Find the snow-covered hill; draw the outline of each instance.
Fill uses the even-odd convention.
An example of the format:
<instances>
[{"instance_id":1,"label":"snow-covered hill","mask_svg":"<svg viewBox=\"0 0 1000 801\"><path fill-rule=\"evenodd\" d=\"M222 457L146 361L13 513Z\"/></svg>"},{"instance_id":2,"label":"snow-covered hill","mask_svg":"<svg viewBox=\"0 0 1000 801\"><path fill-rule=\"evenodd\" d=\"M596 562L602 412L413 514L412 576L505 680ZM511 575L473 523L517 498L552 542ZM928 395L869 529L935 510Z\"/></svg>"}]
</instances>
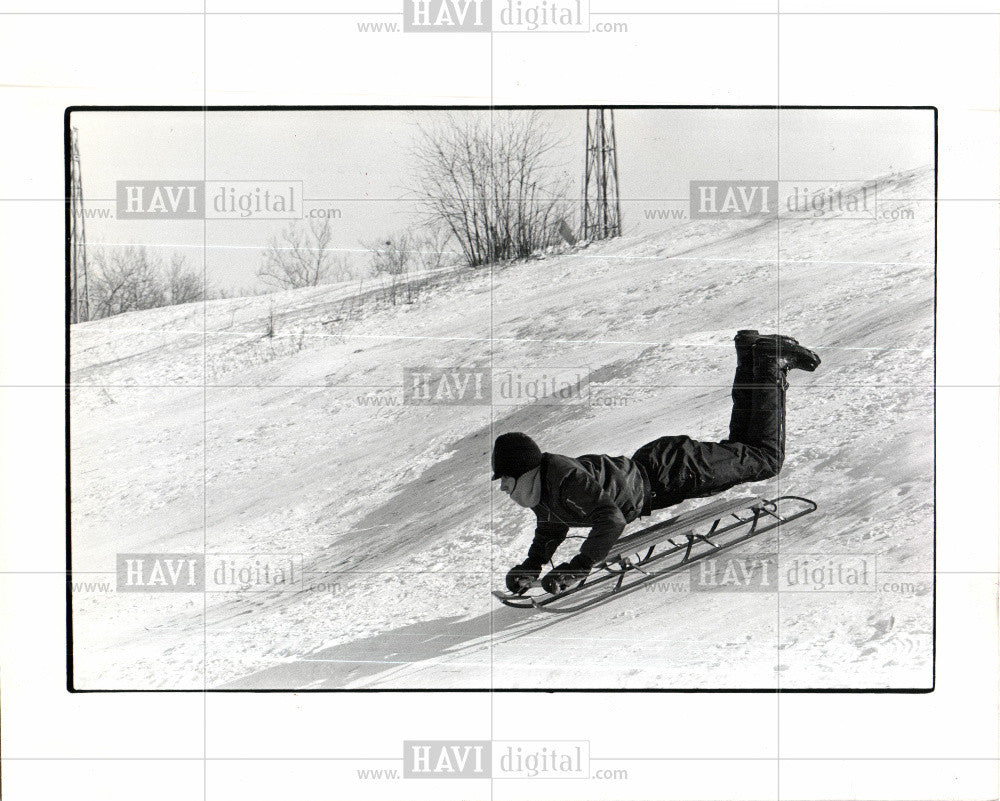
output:
<instances>
[{"instance_id":1,"label":"snow-covered hill","mask_svg":"<svg viewBox=\"0 0 1000 801\"><path fill-rule=\"evenodd\" d=\"M934 208L932 171L925 169L880 180L879 199L898 219L837 215L766 222L691 222L656 234L605 241L571 253L432 280L414 304L345 303L358 286L340 285L146 311L72 327L73 560L79 581L114 572L116 552L299 554L306 581L293 591L137 594L80 590L74 600L76 686L83 688L650 687L927 687L931 683L932 568ZM646 441L671 432L718 440L727 433L736 328L786 331L820 352L824 363L816 374L794 373L788 399L788 457L781 476L752 489L770 495L792 492L817 499L821 511L781 531L780 553L873 555L880 575L875 592L686 593L670 582L563 621L499 607L489 594L530 543L532 514L513 506L490 481L489 451L494 434L523 429L553 452L629 454ZM581 367L590 378L590 403L573 405L403 405L403 370L415 366ZM770 533L745 547L774 553L779 537Z\"/></svg>"}]
</instances>

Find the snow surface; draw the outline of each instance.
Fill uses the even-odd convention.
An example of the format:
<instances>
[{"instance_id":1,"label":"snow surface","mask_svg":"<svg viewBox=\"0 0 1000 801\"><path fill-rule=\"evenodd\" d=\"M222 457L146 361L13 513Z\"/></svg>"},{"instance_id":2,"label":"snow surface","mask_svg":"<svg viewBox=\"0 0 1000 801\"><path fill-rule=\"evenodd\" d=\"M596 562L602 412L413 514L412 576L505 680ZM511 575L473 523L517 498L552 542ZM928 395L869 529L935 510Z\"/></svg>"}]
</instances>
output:
<instances>
[{"instance_id":1,"label":"snow surface","mask_svg":"<svg viewBox=\"0 0 1000 801\"><path fill-rule=\"evenodd\" d=\"M116 552L300 554L307 580L295 590L235 593L141 594L81 589L74 594L75 685L79 688L661 688L930 687L932 678L934 208L931 168L882 178L878 193L884 209L911 209L913 220L861 219L840 215L766 222L690 222L653 234L596 243L582 250L437 280L414 304L376 307L373 299L345 320L343 302L358 286L336 285L134 313L71 327L73 562L76 580L114 579ZM720 440L729 421L733 331L745 327L789 332L823 356L816 374L794 373L788 397L788 456L781 476L748 489L770 496L792 492L815 498L821 510L780 530L780 554L870 554L876 558L881 583L874 592L686 592L682 576L566 619L503 608L489 595L530 544L533 514L512 505L490 481L489 452L493 434L523 429L552 452L630 454L644 442L668 433ZM590 405L402 405L402 370L417 366L490 366L587 367L591 381ZM774 531L740 547L749 555L779 550L779 533ZM568 540L559 555L571 555L579 540ZM273 308L275 337L264 334Z\"/></svg>"}]
</instances>

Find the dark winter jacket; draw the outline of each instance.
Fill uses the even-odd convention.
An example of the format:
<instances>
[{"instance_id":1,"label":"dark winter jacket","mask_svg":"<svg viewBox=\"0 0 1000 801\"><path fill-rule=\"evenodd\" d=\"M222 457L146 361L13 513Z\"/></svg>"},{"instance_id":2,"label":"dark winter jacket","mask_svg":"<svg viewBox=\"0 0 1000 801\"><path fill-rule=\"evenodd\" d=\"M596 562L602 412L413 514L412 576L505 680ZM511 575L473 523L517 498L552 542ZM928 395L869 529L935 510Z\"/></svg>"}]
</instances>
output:
<instances>
[{"instance_id":1,"label":"dark winter jacket","mask_svg":"<svg viewBox=\"0 0 1000 801\"><path fill-rule=\"evenodd\" d=\"M541 500L533 509L538 520L535 535L525 564L536 569L541 568L565 539L570 527L590 527L591 531L581 547L580 554L570 561L574 568L589 570L606 556L626 525L648 511L648 481L634 462L625 456L586 455L575 458L544 452L541 465Z\"/></svg>"}]
</instances>

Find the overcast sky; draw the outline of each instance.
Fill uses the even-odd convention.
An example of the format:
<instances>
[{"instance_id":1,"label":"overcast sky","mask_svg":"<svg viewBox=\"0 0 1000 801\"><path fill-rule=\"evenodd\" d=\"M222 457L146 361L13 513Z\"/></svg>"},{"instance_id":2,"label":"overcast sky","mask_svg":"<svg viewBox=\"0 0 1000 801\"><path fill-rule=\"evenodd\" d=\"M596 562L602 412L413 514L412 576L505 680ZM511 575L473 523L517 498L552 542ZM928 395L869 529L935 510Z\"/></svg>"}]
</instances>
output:
<instances>
[{"instance_id":1,"label":"overcast sky","mask_svg":"<svg viewBox=\"0 0 1000 801\"><path fill-rule=\"evenodd\" d=\"M331 111L165 112L73 112L72 125L78 129L85 196L88 208L114 207L116 181L127 179L158 180L302 180L308 208L338 208L341 216L334 221L336 246L357 260L366 260L361 244L418 224L417 212L410 197L414 182L411 153L418 125L429 126L446 113L489 115L490 111ZM775 179L826 182L857 181L933 163L933 117L930 111L686 109L623 109L615 112L624 233L644 232L669 223L644 221L645 208L685 208L689 180L724 179ZM201 271L203 254L207 252L209 281L217 288L256 288L262 248L285 223L261 220L144 222L89 219L87 225L89 247L137 243L161 249L166 259L173 250L185 252L192 267ZM584 110L550 110L542 113L552 130L551 164L570 182L574 198L580 197L584 159Z\"/></svg>"}]
</instances>

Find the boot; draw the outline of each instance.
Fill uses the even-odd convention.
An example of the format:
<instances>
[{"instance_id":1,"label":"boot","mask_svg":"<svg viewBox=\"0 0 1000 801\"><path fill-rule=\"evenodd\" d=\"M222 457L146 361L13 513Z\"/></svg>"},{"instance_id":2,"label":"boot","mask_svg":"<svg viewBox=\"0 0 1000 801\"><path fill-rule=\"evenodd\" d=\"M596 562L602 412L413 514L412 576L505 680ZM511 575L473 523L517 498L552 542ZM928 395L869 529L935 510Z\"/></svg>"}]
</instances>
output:
<instances>
[{"instance_id":1,"label":"boot","mask_svg":"<svg viewBox=\"0 0 1000 801\"><path fill-rule=\"evenodd\" d=\"M747 329L740 329L734 338L738 354L741 348L748 348L752 349L753 345L760 339L766 339L781 343L785 345L797 345L798 341L790 336L778 334L765 334L761 335L757 330Z\"/></svg>"},{"instance_id":2,"label":"boot","mask_svg":"<svg viewBox=\"0 0 1000 801\"><path fill-rule=\"evenodd\" d=\"M758 330L742 329L736 332L734 339L735 347L737 354L737 383L752 382L752 369L753 359L752 352L753 344L760 336Z\"/></svg>"},{"instance_id":3,"label":"boot","mask_svg":"<svg viewBox=\"0 0 1000 801\"><path fill-rule=\"evenodd\" d=\"M784 374L791 369L801 369L812 373L821 363L820 357L814 352L798 344L797 340L779 335L769 335L757 338L753 345L754 361L758 366L773 361L774 366Z\"/></svg>"},{"instance_id":4,"label":"boot","mask_svg":"<svg viewBox=\"0 0 1000 801\"><path fill-rule=\"evenodd\" d=\"M753 345L763 336L755 329L742 329L737 331L734 340L737 357L737 363L732 392L733 405L729 429L728 441L743 441L752 434L751 419L754 407L753 394L753 386L756 382L754 364ZM780 341L786 346L797 345L797 341L789 337L771 334L762 337Z\"/></svg>"},{"instance_id":5,"label":"boot","mask_svg":"<svg viewBox=\"0 0 1000 801\"><path fill-rule=\"evenodd\" d=\"M753 366L753 346L758 340L767 339L779 343L784 347L798 345L798 341L792 337L776 334L767 334L761 335L757 330L749 329L742 329L737 331L734 340L737 353L737 382L752 381Z\"/></svg>"}]
</instances>

